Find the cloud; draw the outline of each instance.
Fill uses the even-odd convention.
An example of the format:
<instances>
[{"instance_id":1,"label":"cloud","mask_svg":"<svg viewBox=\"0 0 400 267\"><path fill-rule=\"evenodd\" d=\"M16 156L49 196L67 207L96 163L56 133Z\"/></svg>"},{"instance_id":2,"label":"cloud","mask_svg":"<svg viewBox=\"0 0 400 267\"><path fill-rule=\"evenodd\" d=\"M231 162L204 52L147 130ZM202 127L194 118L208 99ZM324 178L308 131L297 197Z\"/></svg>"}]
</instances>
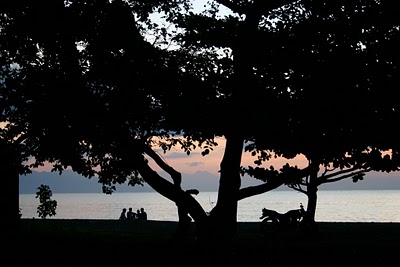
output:
<instances>
[{"instance_id":1,"label":"cloud","mask_svg":"<svg viewBox=\"0 0 400 267\"><path fill-rule=\"evenodd\" d=\"M194 161L196 162L188 162L186 165L190 167L194 167L203 166L204 164L204 162Z\"/></svg>"},{"instance_id":2,"label":"cloud","mask_svg":"<svg viewBox=\"0 0 400 267\"><path fill-rule=\"evenodd\" d=\"M161 155L165 158L174 159L187 158L191 156L197 156L201 153L195 152L191 152L190 155L185 154L187 153L181 152L171 152L169 153Z\"/></svg>"}]
</instances>

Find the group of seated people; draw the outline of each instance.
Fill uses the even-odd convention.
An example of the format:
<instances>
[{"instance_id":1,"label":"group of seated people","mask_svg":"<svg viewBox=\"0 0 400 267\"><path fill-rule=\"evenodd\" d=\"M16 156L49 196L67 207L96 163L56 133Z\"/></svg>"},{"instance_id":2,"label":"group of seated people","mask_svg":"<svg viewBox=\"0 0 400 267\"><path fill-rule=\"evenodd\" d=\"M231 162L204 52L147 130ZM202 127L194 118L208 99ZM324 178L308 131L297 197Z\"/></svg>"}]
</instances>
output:
<instances>
[{"instance_id":1,"label":"group of seated people","mask_svg":"<svg viewBox=\"0 0 400 267\"><path fill-rule=\"evenodd\" d=\"M137 210L136 214L131 207L128 210L128 212L126 208L123 208L121 214L119 218L121 220L143 220L143 221L147 220L147 214L143 207Z\"/></svg>"}]
</instances>

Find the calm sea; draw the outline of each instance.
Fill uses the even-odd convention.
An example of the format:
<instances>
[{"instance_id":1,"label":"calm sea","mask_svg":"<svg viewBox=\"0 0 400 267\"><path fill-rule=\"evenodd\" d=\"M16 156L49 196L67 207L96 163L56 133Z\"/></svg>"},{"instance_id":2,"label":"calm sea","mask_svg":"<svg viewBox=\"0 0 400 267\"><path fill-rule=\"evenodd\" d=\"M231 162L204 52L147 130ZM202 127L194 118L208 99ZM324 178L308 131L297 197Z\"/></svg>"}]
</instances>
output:
<instances>
[{"instance_id":1,"label":"calm sea","mask_svg":"<svg viewBox=\"0 0 400 267\"><path fill-rule=\"evenodd\" d=\"M115 193L108 195L97 193L63 194L53 194L52 199L57 201L56 216L49 218L64 219L118 219L122 209L131 207L135 210L143 207L147 213L150 220L178 221L177 208L173 202L154 192L143 192L139 193ZM316 221L327 222L400 222L400 190L347 190L343 191L329 190L318 191L318 202L316 216ZM297 209L301 203L307 204L306 195L293 191L272 191L264 194L252 197L239 202L238 215L238 221L245 222L258 222L261 215L261 209L265 207L283 213L291 209ZM21 194L19 198L22 218L38 218L37 207L40 203L35 194ZM217 192L200 192L196 198L206 211L211 210L217 199Z\"/></svg>"}]
</instances>

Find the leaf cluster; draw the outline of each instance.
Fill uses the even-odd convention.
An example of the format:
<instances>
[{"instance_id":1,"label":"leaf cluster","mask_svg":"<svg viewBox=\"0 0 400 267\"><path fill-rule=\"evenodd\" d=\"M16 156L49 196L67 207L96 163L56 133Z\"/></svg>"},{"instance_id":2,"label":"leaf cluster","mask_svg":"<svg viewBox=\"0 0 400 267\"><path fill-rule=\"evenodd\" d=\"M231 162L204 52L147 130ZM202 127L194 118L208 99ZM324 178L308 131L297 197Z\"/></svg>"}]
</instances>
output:
<instances>
[{"instance_id":1,"label":"leaf cluster","mask_svg":"<svg viewBox=\"0 0 400 267\"><path fill-rule=\"evenodd\" d=\"M36 194L35 198L39 198L40 203L37 209L38 216L45 220L49 215L49 217L54 216L56 215L57 201L52 199L51 200L52 195L52 191L50 189L48 185L44 185L42 184L37 188L38 190Z\"/></svg>"}]
</instances>

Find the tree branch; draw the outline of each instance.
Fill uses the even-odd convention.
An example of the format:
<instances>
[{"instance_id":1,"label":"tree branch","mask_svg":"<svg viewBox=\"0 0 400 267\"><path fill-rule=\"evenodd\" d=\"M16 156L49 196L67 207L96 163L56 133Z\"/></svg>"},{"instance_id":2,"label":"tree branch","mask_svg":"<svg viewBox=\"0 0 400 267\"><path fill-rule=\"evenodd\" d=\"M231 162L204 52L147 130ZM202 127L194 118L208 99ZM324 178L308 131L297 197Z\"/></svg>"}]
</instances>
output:
<instances>
[{"instance_id":1,"label":"tree branch","mask_svg":"<svg viewBox=\"0 0 400 267\"><path fill-rule=\"evenodd\" d=\"M144 152L154 160L159 167L169 174L174 182L174 185L179 188L181 188L181 185L182 177L181 173L177 171L167 164L152 148L146 145L144 145Z\"/></svg>"},{"instance_id":2,"label":"tree branch","mask_svg":"<svg viewBox=\"0 0 400 267\"><path fill-rule=\"evenodd\" d=\"M372 170L369 168L358 171L353 174L351 172L353 172L361 168L357 167L353 167L353 168L342 170L332 173L328 175L321 175L318 180L322 182L319 184L324 183L330 181L336 181L344 179L344 178L340 178L336 178L329 180L330 178L342 175L348 174L345 178L350 177L348 176L352 176L355 174L363 172L368 172ZM350 171L350 174L347 173L349 173Z\"/></svg>"},{"instance_id":3,"label":"tree branch","mask_svg":"<svg viewBox=\"0 0 400 267\"><path fill-rule=\"evenodd\" d=\"M300 184L290 184L292 185L288 185L288 187L293 189L294 190L302 193L307 194L307 191L302 188Z\"/></svg>"},{"instance_id":4,"label":"tree branch","mask_svg":"<svg viewBox=\"0 0 400 267\"><path fill-rule=\"evenodd\" d=\"M342 175L342 176L330 179L324 179L318 183L319 185L322 184L326 183L330 183L342 180L353 176L362 173L369 172L373 169L369 168L367 169L361 170L349 173L349 174Z\"/></svg>"},{"instance_id":5,"label":"tree branch","mask_svg":"<svg viewBox=\"0 0 400 267\"><path fill-rule=\"evenodd\" d=\"M203 221L207 219L207 214L197 200L195 200L191 194L195 194L196 192L192 190L188 190L188 192L183 191L179 186L179 188L161 176L155 171L144 161L137 165L138 171L148 185L149 185L156 191L160 194L172 201L179 207L181 207L189 212L193 219L197 222Z\"/></svg>"},{"instance_id":6,"label":"tree branch","mask_svg":"<svg viewBox=\"0 0 400 267\"><path fill-rule=\"evenodd\" d=\"M279 179L279 181L271 182L262 184L255 186L251 186L244 188L240 189L238 193L238 199L236 200L241 200L245 198L264 193L272 190L277 188L283 184L283 179Z\"/></svg>"}]
</instances>

